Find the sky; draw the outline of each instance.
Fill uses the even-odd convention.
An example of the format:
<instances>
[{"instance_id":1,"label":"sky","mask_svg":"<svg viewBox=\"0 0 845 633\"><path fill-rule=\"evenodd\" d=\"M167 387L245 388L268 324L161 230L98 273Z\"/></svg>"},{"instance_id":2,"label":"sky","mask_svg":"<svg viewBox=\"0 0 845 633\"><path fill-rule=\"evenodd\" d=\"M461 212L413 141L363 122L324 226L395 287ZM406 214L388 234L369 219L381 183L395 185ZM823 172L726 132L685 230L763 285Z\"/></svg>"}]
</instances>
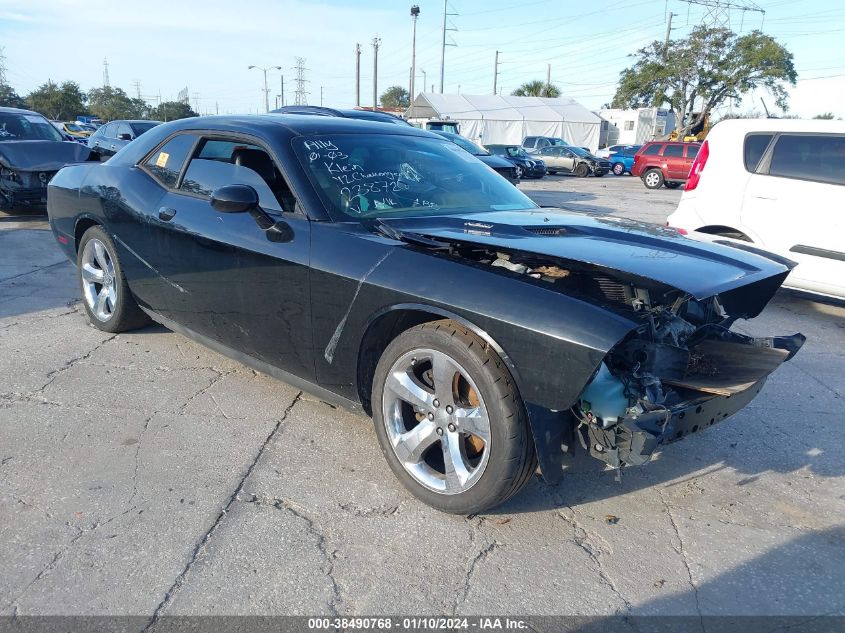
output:
<instances>
[{"instance_id":1,"label":"sky","mask_svg":"<svg viewBox=\"0 0 845 633\"><path fill-rule=\"evenodd\" d=\"M105 0L0 0L0 46L4 47L7 81L22 95L47 81L75 80L86 90L103 85L103 60L107 57L110 83L155 104L159 99L172 100L187 86L192 104L201 113L251 113L264 111L263 73L247 66L282 67L268 71L271 109L275 104L284 74L286 104L294 102L295 57L305 57L307 102L338 107L355 106L355 45L361 44L361 105L370 106L373 98L373 38L381 38L378 56L378 94L393 84L408 87L411 63L411 3L397 0ZM555 0L448 0L447 39L444 86L445 93L492 94L495 52L499 50L499 88L508 94L526 80L544 79L550 63L552 83L591 110L612 100L619 73L631 63L630 53L666 35L668 13L674 13L671 38L682 38L706 17L706 8L679 0L605 0L599 3L578 3ZM740 33L760 28L791 50L800 80L790 91L790 113L808 118L826 111L845 118L845 3L840 0L757 0L756 5L766 12L731 12L731 28ZM416 92L439 86L444 0L416 0L421 12L417 23ZM763 90L747 96L735 111L762 110L761 96L775 114L773 99Z\"/></svg>"}]
</instances>

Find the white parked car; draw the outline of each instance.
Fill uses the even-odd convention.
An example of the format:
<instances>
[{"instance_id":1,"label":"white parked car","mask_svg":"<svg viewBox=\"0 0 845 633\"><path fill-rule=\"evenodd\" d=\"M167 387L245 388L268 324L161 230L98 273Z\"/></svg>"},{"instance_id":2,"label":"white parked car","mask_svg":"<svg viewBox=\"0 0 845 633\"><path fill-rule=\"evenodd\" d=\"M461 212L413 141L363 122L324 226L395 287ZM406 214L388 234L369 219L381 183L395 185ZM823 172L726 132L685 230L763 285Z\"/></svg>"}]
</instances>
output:
<instances>
[{"instance_id":1,"label":"white parked car","mask_svg":"<svg viewBox=\"0 0 845 633\"><path fill-rule=\"evenodd\" d=\"M739 119L720 122L710 131L694 162L677 210L669 216L667 224L694 238L748 242L798 263L783 286L845 299L845 121L774 119Z\"/></svg>"}]
</instances>

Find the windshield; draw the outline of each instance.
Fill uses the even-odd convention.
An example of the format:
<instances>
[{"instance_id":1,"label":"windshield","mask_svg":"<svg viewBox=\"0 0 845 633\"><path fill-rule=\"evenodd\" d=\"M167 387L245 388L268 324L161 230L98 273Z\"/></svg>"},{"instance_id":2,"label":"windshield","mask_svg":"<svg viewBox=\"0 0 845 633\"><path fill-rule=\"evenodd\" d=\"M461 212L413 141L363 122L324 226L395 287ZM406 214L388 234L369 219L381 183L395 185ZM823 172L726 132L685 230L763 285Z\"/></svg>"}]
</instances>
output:
<instances>
[{"instance_id":1,"label":"windshield","mask_svg":"<svg viewBox=\"0 0 845 633\"><path fill-rule=\"evenodd\" d=\"M582 148L573 146L570 146L566 148L579 156L586 157L591 157L592 155L587 151Z\"/></svg>"},{"instance_id":2,"label":"windshield","mask_svg":"<svg viewBox=\"0 0 845 633\"><path fill-rule=\"evenodd\" d=\"M59 131L54 128L52 124L40 115L32 114L21 114L2 112L0 116L0 141L39 140L60 141L64 140Z\"/></svg>"},{"instance_id":3,"label":"windshield","mask_svg":"<svg viewBox=\"0 0 845 633\"><path fill-rule=\"evenodd\" d=\"M369 217L436 215L536 208L535 204L504 178L450 141L411 136L382 134L339 134L333 135L297 137L292 142L304 170L332 216L337 221Z\"/></svg>"},{"instance_id":4,"label":"windshield","mask_svg":"<svg viewBox=\"0 0 845 633\"><path fill-rule=\"evenodd\" d=\"M158 122L138 122L130 124L130 126L136 137L148 131L159 124Z\"/></svg>"},{"instance_id":5,"label":"windshield","mask_svg":"<svg viewBox=\"0 0 845 633\"><path fill-rule=\"evenodd\" d=\"M84 131L82 127L76 124L72 123L66 123L65 126L68 130L75 132L80 132Z\"/></svg>"},{"instance_id":6,"label":"windshield","mask_svg":"<svg viewBox=\"0 0 845 633\"><path fill-rule=\"evenodd\" d=\"M506 150L508 156L512 157L527 158L528 156L526 152L522 148L518 147L507 147Z\"/></svg>"},{"instance_id":7,"label":"windshield","mask_svg":"<svg viewBox=\"0 0 845 633\"><path fill-rule=\"evenodd\" d=\"M446 138L473 155L489 155L489 153L483 150L465 138L458 135L451 135Z\"/></svg>"}]
</instances>

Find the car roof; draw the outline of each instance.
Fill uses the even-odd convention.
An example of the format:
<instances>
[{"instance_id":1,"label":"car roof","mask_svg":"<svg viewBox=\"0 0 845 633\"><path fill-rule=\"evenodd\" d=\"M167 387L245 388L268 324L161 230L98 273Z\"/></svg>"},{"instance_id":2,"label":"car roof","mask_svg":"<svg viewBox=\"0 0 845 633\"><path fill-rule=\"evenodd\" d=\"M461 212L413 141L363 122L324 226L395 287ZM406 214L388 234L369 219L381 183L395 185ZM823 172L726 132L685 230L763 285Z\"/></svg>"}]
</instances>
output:
<instances>
[{"instance_id":1,"label":"car roof","mask_svg":"<svg viewBox=\"0 0 845 633\"><path fill-rule=\"evenodd\" d=\"M169 123L170 129L201 130L216 129L237 132L248 132L257 128L267 132L285 131L290 137L302 135L331 134L359 134L363 133L384 134L394 134L432 138L437 136L431 132L425 131L409 125L398 125L390 122L331 116L318 116L303 114L282 114L271 113L258 115L219 115L187 118Z\"/></svg>"},{"instance_id":2,"label":"car roof","mask_svg":"<svg viewBox=\"0 0 845 633\"><path fill-rule=\"evenodd\" d=\"M829 133L845 133L845 121L816 119L794 119L760 118L758 119L729 119L721 121L714 125L713 130L720 129L721 132L728 131L733 131L737 133L758 132L806 132Z\"/></svg>"},{"instance_id":3,"label":"car roof","mask_svg":"<svg viewBox=\"0 0 845 633\"><path fill-rule=\"evenodd\" d=\"M44 116L38 112L26 109L22 109L9 107L0 107L0 113L12 113L33 115Z\"/></svg>"},{"instance_id":4,"label":"car roof","mask_svg":"<svg viewBox=\"0 0 845 633\"><path fill-rule=\"evenodd\" d=\"M292 114L309 115L342 117L369 120L377 120L395 123L407 123L404 119L391 113L376 110L356 109L342 109L320 106L298 105L284 106L270 112L272 114Z\"/></svg>"}]
</instances>

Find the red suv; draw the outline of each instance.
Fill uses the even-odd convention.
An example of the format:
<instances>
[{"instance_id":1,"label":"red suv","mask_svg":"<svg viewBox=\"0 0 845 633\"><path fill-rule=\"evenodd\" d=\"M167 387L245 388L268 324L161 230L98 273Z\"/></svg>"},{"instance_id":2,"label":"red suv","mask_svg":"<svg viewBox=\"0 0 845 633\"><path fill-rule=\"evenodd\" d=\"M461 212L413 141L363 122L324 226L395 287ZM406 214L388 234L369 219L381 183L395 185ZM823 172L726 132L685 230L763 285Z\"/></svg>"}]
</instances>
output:
<instances>
[{"instance_id":1,"label":"red suv","mask_svg":"<svg viewBox=\"0 0 845 633\"><path fill-rule=\"evenodd\" d=\"M687 180L691 166L700 149L700 143L661 141L648 142L636 153L631 171L632 175L641 177L646 187L652 189L657 189L664 185L668 188L676 188Z\"/></svg>"}]
</instances>

